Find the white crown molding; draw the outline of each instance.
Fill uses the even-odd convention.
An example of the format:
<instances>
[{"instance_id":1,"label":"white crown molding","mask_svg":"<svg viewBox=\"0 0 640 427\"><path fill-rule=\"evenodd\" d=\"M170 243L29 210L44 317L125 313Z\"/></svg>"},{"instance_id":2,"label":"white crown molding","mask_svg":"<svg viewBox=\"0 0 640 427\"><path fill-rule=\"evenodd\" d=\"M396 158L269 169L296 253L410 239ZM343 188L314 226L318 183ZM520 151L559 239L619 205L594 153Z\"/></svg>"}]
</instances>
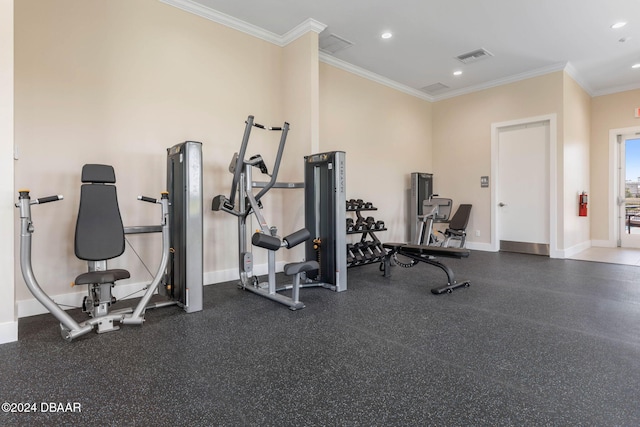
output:
<instances>
[{"instance_id":1,"label":"white crown molding","mask_svg":"<svg viewBox=\"0 0 640 427\"><path fill-rule=\"evenodd\" d=\"M438 101L476 92L487 89L536 77L563 70L565 69L567 63L561 63L522 73L495 80L449 92L440 96L435 97L434 101Z\"/></svg>"},{"instance_id":2,"label":"white crown molding","mask_svg":"<svg viewBox=\"0 0 640 427\"><path fill-rule=\"evenodd\" d=\"M640 89L640 83L631 84L623 86L619 86L603 90L595 91L592 96L594 97L614 94L617 93L629 91L636 90Z\"/></svg>"},{"instance_id":3,"label":"white crown molding","mask_svg":"<svg viewBox=\"0 0 640 427\"><path fill-rule=\"evenodd\" d=\"M280 46L284 47L285 46L305 34L309 32L314 32L319 34L327 28L327 25L324 24L311 18L309 18L289 31L282 36L281 37L281 42Z\"/></svg>"},{"instance_id":4,"label":"white crown molding","mask_svg":"<svg viewBox=\"0 0 640 427\"><path fill-rule=\"evenodd\" d=\"M429 101L434 101L433 97L421 91L397 82L342 60L323 52L319 52L319 60L323 62L336 67L357 75L368 79L386 86L404 93Z\"/></svg>"},{"instance_id":5,"label":"white crown molding","mask_svg":"<svg viewBox=\"0 0 640 427\"><path fill-rule=\"evenodd\" d=\"M579 74L575 67L568 61L566 65L563 70L588 94L592 97L594 92L591 88Z\"/></svg>"},{"instance_id":6,"label":"white crown molding","mask_svg":"<svg viewBox=\"0 0 640 427\"><path fill-rule=\"evenodd\" d=\"M430 102L434 102L472 93L491 88L528 79L563 70L577 82L591 97L607 95L632 90L640 89L640 83L601 90L592 90L580 76L571 63L560 63L527 72L456 90L439 95L433 96L339 59L323 52L319 52L319 59L323 62L394 89ZM197 3L192 0L158 0L161 2L234 29L276 45L283 47L309 32L321 33L327 26L319 21L309 18L283 35L277 34Z\"/></svg>"},{"instance_id":7,"label":"white crown molding","mask_svg":"<svg viewBox=\"0 0 640 427\"><path fill-rule=\"evenodd\" d=\"M283 47L310 31L318 33L322 32L327 26L317 21L310 18L306 20L282 36L223 13L197 3L191 0L158 0L161 2L212 21L274 44L278 46Z\"/></svg>"}]
</instances>

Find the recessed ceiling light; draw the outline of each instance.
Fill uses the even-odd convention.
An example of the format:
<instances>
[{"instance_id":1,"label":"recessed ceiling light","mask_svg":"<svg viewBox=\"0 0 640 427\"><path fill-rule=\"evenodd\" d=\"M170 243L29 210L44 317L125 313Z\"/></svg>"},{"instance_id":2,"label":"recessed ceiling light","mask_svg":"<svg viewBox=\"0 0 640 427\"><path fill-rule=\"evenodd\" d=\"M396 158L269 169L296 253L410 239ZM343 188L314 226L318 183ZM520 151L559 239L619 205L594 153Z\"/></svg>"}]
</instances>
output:
<instances>
[{"instance_id":1,"label":"recessed ceiling light","mask_svg":"<svg viewBox=\"0 0 640 427\"><path fill-rule=\"evenodd\" d=\"M453 75L456 76L460 76L462 73L462 71L458 70L457 70L453 72Z\"/></svg>"},{"instance_id":2,"label":"recessed ceiling light","mask_svg":"<svg viewBox=\"0 0 640 427\"><path fill-rule=\"evenodd\" d=\"M385 32L381 34L381 38L384 39L388 39L392 37L394 35L390 32Z\"/></svg>"},{"instance_id":3,"label":"recessed ceiling light","mask_svg":"<svg viewBox=\"0 0 640 427\"><path fill-rule=\"evenodd\" d=\"M633 65L632 66L633 69L637 69L640 68L640 63L637 63Z\"/></svg>"},{"instance_id":4,"label":"recessed ceiling light","mask_svg":"<svg viewBox=\"0 0 640 427\"><path fill-rule=\"evenodd\" d=\"M611 25L612 30L613 29L618 29L623 27L628 23L624 22L618 22Z\"/></svg>"}]
</instances>

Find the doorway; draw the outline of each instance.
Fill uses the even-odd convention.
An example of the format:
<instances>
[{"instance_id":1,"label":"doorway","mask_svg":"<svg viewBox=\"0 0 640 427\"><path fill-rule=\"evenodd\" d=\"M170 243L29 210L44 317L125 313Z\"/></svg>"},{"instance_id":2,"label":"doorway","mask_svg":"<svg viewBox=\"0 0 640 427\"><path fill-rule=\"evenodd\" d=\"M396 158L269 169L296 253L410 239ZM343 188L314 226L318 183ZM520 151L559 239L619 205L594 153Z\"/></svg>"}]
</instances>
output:
<instances>
[{"instance_id":1,"label":"doorway","mask_svg":"<svg viewBox=\"0 0 640 427\"><path fill-rule=\"evenodd\" d=\"M494 181L492 188L492 250L528 253L547 256L558 257L556 246L556 206L556 115L550 115L508 122L492 124L492 174Z\"/></svg>"},{"instance_id":2,"label":"doorway","mask_svg":"<svg viewBox=\"0 0 640 427\"><path fill-rule=\"evenodd\" d=\"M635 133L617 134L616 139L618 154L618 195L617 199L618 236L617 246L623 248L640 248L640 134Z\"/></svg>"}]
</instances>

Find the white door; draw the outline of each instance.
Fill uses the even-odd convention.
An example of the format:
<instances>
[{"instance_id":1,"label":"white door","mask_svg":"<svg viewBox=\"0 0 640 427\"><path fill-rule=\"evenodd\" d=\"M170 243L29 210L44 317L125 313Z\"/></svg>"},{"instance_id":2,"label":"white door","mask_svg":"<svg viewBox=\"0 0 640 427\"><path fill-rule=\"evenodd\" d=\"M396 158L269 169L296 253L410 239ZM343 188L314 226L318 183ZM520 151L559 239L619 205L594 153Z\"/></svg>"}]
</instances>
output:
<instances>
[{"instance_id":1,"label":"white door","mask_svg":"<svg viewBox=\"0 0 640 427\"><path fill-rule=\"evenodd\" d=\"M549 203L549 121L499 128L498 148L497 219L497 227L500 250L549 255L550 232Z\"/></svg>"},{"instance_id":2,"label":"white door","mask_svg":"<svg viewBox=\"0 0 640 427\"><path fill-rule=\"evenodd\" d=\"M640 137L635 134L630 135L622 135L618 136L619 151L619 186L619 209L618 213L619 225L619 245L624 248L640 248Z\"/></svg>"}]
</instances>

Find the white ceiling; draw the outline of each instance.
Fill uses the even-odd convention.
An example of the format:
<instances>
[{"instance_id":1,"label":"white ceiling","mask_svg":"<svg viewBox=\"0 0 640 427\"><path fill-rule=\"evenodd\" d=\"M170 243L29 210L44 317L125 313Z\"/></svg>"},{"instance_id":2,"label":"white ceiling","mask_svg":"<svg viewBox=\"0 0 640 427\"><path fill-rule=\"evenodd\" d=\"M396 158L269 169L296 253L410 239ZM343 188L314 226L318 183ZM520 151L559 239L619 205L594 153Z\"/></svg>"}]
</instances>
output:
<instances>
[{"instance_id":1,"label":"white ceiling","mask_svg":"<svg viewBox=\"0 0 640 427\"><path fill-rule=\"evenodd\" d=\"M440 99L558 70L565 69L593 96L640 88L640 69L631 69L632 64L640 63L640 0L390 0L161 0L188 9L193 6L201 10L212 10L230 16L232 20L282 36L310 18L327 26L320 38L332 33L353 43L351 47L322 58L329 63L334 57L341 63L391 81L416 92L438 82L450 88L424 96L428 99ZM480 48L488 50L495 56L465 65L454 57ZM625 27L615 30L609 27L619 21L629 22ZM394 36L384 41L380 36L383 31L391 31ZM456 77L453 70L461 70L463 74Z\"/></svg>"}]
</instances>

